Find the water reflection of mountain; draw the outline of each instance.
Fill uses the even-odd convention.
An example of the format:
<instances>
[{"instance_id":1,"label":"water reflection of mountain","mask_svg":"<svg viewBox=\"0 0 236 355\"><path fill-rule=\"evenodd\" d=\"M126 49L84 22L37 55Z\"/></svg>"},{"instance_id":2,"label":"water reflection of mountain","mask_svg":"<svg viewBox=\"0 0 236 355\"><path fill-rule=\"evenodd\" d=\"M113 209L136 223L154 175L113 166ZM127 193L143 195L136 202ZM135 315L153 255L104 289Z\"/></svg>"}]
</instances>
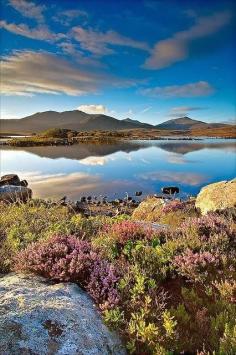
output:
<instances>
[{"instance_id":1,"label":"water reflection of mountain","mask_svg":"<svg viewBox=\"0 0 236 355\"><path fill-rule=\"evenodd\" d=\"M155 143L155 145L164 150L173 153L181 154L185 154L204 149L222 149L229 150L234 152L236 149L236 141L232 141L210 142L206 142L202 141L196 142L184 142L176 141L174 142L163 142L156 145Z\"/></svg>"},{"instance_id":2,"label":"water reflection of mountain","mask_svg":"<svg viewBox=\"0 0 236 355\"><path fill-rule=\"evenodd\" d=\"M19 150L32 153L38 156L53 159L63 158L79 160L94 156L100 157L109 155L120 151L128 153L150 147L156 147L166 151L183 155L185 154L203 149L222 149L229 150L234 152L236 149L236 141L225 141L211 142L202 140L193 142L189 141L136 141L128 142L128 141L110 144L99 144L89 143L77 144L70 146L52 146L30 147L16 147L2 146L1 149L6 150Z\"/></svg>"},{"instance_id":3,"label":"water reflection of mountain","mask_svg":"<svg viewBox=\"0 0 236 355\"><path fill-rule=\"evenodd\" d=\"M88 143L77 144L70 146L52 146L30 147L16 147L2 146L1 149L8 150L19 150L27 152L32 153L41 157L53 159L64 158L70 159L81 160L87 158L91 156L95 156L100 157L105 156L121 151L128 153L134 151L136 151L142 148L149 147L144 142L142 143L130 142L126 142L110 144L102 144Z\"/></svg>"}]
</instances>

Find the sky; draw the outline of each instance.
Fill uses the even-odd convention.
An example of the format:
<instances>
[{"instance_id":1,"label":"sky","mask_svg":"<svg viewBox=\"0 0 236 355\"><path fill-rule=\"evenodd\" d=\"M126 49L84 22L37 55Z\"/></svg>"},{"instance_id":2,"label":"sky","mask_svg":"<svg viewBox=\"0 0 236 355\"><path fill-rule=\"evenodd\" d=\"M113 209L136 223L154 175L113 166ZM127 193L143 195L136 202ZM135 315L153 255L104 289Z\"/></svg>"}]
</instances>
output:
<instances>
[{"instance_id":1,"label":"sky","mask_svg":"<svg viewBox=\"0 0 236 355\"><path fill-rule=\"evenodd\" d=\"M104 0L70 0L46 1L6 0L1 2L0 34L1 40L1 119L20 118L39 112L51 110L64 111L78 109L88 113L103 113L121 119L130 118L153 124L157 124L170 119L185 116L209 122L235 122L236 117L235 96L236 91L234 38L235 34L235 6L231 0L186 1L129 0L110 1Z\"/></svg>"}]
</instances>

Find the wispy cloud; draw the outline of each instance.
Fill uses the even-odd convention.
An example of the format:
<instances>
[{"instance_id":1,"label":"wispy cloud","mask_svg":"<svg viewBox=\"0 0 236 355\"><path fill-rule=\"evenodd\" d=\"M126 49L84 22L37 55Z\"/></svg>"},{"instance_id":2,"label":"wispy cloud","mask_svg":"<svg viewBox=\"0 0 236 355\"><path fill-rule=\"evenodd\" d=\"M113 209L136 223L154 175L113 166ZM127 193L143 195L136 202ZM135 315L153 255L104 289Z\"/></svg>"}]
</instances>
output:
<instances>
[{"instance_id":1,"label":"wispy cloud","mask_svg":"<svg viewBox=\"0 0 236 355\"><path fill-rule=\"evenodd\" d=\"M107 66L99 60L101 58L96 58L91 55L89 56L84 54L80 49L79 50L77 45L73 43L68 39L64 40L66 41L62 41L58 43L57 42L57 46L63 51L64 55L71 56L73 56L73 58L76 62L82 66L87 67L105 68Z\"/></svg>"},{"instance_id":2,"label":"wispy cloud","mask_svg":"<svg viewBox=\"0 0 236 355\"><path fill-rule=\"evenodd\" d=\"M200 111L208 109L208 107L196 106L180 106L176 107L173 107L170 111L168 115L168 116L177 117L182 116L186 116L191 112L196 111Z\"/></svg>"},{"instance_id":3,"label":"wispy cloud","mask_svg":"<svg viewBox=\"0 0 236 355\"><path fill-rule=\"evenodd\" d=\"M1 83L1 90L3 94L10 95L32 95L36 93L42 93L57 94L64 93L68 95L80 95L97 92L100 88L107 85L117 87L125 87L135 85L134 81L114 77L103 74L98 74L82 70L78 66L51 53L47 52L17 51L13 55L2 57L1 74L2 74Z\"/></svg>"},{"instance_id":4,"label":"wispy cloud","mask_svg":"<svg viewBox=\"0 0 236 355\"><path fill-rule=\"evenodd\" d=\"M195 111L203 110L207 109L207 107L195 106L179 106L177 107L173 107L171 110L171 112L176 113L182 112Z\"/></svg>"},{"instance_id":5,"label":"wispy cloud","mask_svg":"<svg viewBox=\"0 0 236 355\"><path fill-rule=\"evenodd\" d=\"M148 88L140 90L140 93L146 96L155 97L171 98L174 97L190 97L207 96L213 93L214 91L213 87L207 82L205 81L200 81L198 82L185 84L183 85L179 85L165 86L161 87L159 86L151 88Z\"/></svg>"},{"instance_id":6,"label":"wispy cloud","mask_svg":"<svg viewBox=\"0 0 236 355\"><path fill-rule=\"evenodd\" d=\"M60 11L54 16L51 18L56 22L58 22L65 26L69 26L70 25L72 21L76 20L80 19L79 20L83 19L84 20L88 18L88 13L85 11L77 9L69 9L71 10Z\"/></svg>"},{"instance_id":7,"label":"wispy cloud","mask_svg":"<svg viewBox=\"0 0 236 355\"><path fill-rule=\"evenodd\" d=\"M139 112L139 114L143 114L143 113L147 112L153 108L150 106L149 106L145 108Z\"/></svg>"},{"instance_id":8,"label":"wispy cloud","mask_svg":"<svg viewBox=\"0 0 236 355\"><path fill-rule=\"evenodd\" d=\"M22 36L33 39L46 41L50 42L54 42L62 39L66 37L67 36L61 33L54 33L51 31L49 29L46 25L40 25L36 27L32 28L25 24L21 24L7 23L7 22L3 20L1 21L0 22L0 28L2 28L8 31L16 34Z\"/></svg>"},{"instance_id":9,"label":"wispy cloud","mask_svg":"<svg viewBox=\"0 0 236 355\"><path fill-rule=\"evenodd\" d=\"M198 41L209 37L213 35L220 30L230 22L231 18L231 13L227 11L223 12L216 13L210 16L196 18L196 21L194 25L188 29L184 31L180 31L174 34L173 36L158 42L156 44L151 52L151 56L147 59L144 65L145 69L160 69L168 67L177 62L181 61L185 59L189 56L190 51L190 47Z\"/></svg>"},{"instance_id":10,"label":"wispy cloud","mask_svg":"<svg viewBox=\"0 0 236 355\"><path fill-rule=\"evenodd\" d=\"M97 105L91 104L89 105L80 105L77 109L86 113L91 114L104 114L108 112L107 108L103 105L99 104Z\"/></svg>"},{"instance_id":11,"label":"wispy cloud","mask_svg":"<svg viewBox=\"0 0 236 355\"><path fill-rule=\"evenodd\" d=\"M44 5L37 5L33 2L32 2L25 0L8 0L8 4L21 14L21 15L35 20L38 22L44 22L44 17L43 13L46 9L46 6Z\"/></svg>"},{"instance_id":12,"label":"wispy cloud","mask_svg":"<svg viewBox=\"0 0 236 355\"><path fill-rule=\"evenodd\" d=\"M125 46L147 51L149 50L149 46L144 42L138 41L122 35L116 32L111 30L106 32L99 32L92 29L85 29L79 26L72 28L72 35L75 40L79 42L82 49L90 52L96 55L101 56L108 55L114 53L114 51L110 46Z\"/></svg>"}]
</instances>

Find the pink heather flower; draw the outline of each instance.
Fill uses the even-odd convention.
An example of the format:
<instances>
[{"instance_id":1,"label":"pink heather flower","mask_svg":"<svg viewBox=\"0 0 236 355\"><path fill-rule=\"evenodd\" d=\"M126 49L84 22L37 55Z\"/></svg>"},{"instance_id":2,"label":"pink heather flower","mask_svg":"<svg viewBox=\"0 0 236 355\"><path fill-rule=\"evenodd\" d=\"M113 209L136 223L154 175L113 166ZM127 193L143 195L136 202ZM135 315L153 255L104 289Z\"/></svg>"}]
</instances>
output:
<instances>
[{"instance_id":1,"label":"pink heather flower","mask_svg":"<svg viewBox=\"0 0 236 355\"><path fill-rule=\"evenodd\" d=\"M187 203L176 200L173 200L175 201L172 201L168 203L164 206L163 205L162 211L165 213L174 212L180 210L184 210L186 208L186 204Z\"/></svg>"},{"instance_id":2,"label":"pink heather flower","mask_svg":"<svg viewBox=\"0 0 236 355\"><path fill-rule=\"evenodd\" d=\"M221 217L213 213L197 218L192 218L188 220L183 222L181 226L182 229L186 231L189 229L196 229L197 233L201 236L205 238L207 238L214 234L226 234L230 236L232 232L230 225Z\"/></svg>"},{"instance_id":3,"label":"pink heather flower","mask_svg":"<svg viewBox=\"0 0 236 355\"><path fill-rule=\"evenodd\" d=\"M174 265L182 275L190 279L195 281L199 281L203 278L209 276L209 271L216 269L218 265L219 265L219 257L207 251L195 253L191 250L187 249L185 253L174 258Z\"/></svg>"},{"instance_id":4,"label":"pink heather flower","mask_svg":"<svg viewBox=\"0 0 236 355\"><path fill-rule=\"evenodd\" d=\"M125 244L128 240L136 241L134 240L152 239L155 234L155 232L153 229L142 226L134 222L128 221L121 221L123 222L116 223L110 226L110 228L105 227L105 232L114 236L117 241L121 244Z\"/></svg>"},{"instance_id":5,"label":"pink heather flower","mask_svg":"<svg viewBox=\"0 0 236 355\"><path fill-rule=\"evenodd\" d=\"M15 267L17 270L33 272L52 279L60 281L65 281L84 282L88 277L92 263L99 257L91 250L91 246L89 242L81 240L73 236L54 236L48 240L32 244L17 255Z\"/></svg>"},{"instance_id":6,"label":"pink heather flower","mask_svg":"<svg viewBox=\"0 0 236 355\"><path fill-rule=\"evenodd\" d=\"M104 260L102 262L101 260L94 263L93 268L91 272L90 279L86 288L88 292L91 296L96 302L102 310L114 308L119 302L120 300L117 288L117 284L120 278L119 274L113 265L108 262Z\"/></svg>"}]
</instances>

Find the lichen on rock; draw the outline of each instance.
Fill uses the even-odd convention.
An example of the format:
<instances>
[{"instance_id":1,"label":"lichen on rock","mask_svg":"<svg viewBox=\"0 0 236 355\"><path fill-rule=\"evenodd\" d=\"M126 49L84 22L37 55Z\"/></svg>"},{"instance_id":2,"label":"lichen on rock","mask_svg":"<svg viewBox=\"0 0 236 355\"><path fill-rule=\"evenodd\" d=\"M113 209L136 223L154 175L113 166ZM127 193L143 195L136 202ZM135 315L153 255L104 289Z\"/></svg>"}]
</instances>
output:
<instances>
[{"instance_id":1,"label":"lichen on rock","mask_svg":"<svg viewBox=\"0 0 236 355\"><path fill-rule=\"evenodd\" d=\"M117 335L113 333L103 324L102 320L91 299L83 290L76 285L71 283L63 283L55 284L41 277L17 274L12 273L0 278L0 354L8 355L17 354L35 354L46 355L50 354L71 355L75 354L88 355L112 354L121 355L126 353Z\"/></svg>"},{"instance_id":2,"label":"lichen on rock","mask_svg":"<svg viewBox=\"0 0 236 355\"><path fill-rule=\"evenodd\" d=\"M202 188L196 199L195 207L200 209L201 213L204 215L209 212L234 207L236 206L236 179L229 181L223 181L211 184L206 186Z\"/></svg>"}]
</instances>

